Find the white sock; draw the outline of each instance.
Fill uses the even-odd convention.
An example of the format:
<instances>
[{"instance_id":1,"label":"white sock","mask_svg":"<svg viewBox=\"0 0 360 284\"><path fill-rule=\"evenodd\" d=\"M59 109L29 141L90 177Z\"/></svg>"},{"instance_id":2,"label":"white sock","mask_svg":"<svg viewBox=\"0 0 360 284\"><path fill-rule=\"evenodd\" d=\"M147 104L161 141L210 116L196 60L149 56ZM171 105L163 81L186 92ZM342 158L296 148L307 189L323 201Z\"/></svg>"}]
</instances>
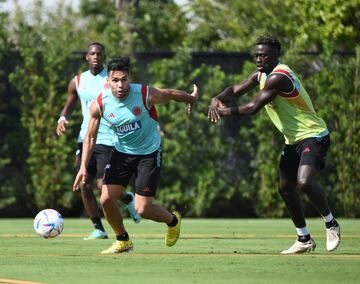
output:
<instances>
[{"instance_id":1,"label":"white sock","mask_svg":"<svg viewBox=\"0 0 360 284\"><path fill-rule=\"evenodd\" d=\"M310 235L309 234L307 227L306 226L302 228L296 228L297 234L297 235L302 236Z\"/></svg>"},{"instance_id":2,"label":"white sock","mask_svg":"<svg viewBox=\"0 0 360 284\"><path fill-rule=\"evenodd\" d=\"M326 216L322 216L324 221L327 223L333 220L334 218L331 212L327 215Z\"/></svg>"}]
</instances>

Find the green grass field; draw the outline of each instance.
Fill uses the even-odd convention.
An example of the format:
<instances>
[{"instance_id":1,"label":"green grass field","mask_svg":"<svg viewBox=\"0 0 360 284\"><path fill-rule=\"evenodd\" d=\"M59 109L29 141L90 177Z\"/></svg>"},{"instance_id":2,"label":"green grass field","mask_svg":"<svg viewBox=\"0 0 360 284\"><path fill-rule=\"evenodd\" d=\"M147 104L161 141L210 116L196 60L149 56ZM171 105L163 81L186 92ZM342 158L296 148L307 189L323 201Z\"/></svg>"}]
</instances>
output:
<instances>
[{"instance_id":1,"label":"green grass field","mask_svg":"<svg viewBox=\"0 0 360 284\"><path fill-rule=\"evenodd\" d=\"M336 252L328 253L325 248L325 230L321 219L308 219L308 227L318 245L315 252L301 255L281 256L278 251L288 248L294 241L294 230L291 222L286 219L183 219L182 234L177 244L171 248L164 246L164 225L145 220L137 225L126 219L125 224L135 247L132 253L112 255L100 255L100 251L110 246L114 236L107 225L111 240L84 241L83 237L92 230L88 219L65 219L65 229L59 237L49 240L38 237L33 230L31 219L0 219L0 283L148 283L308 283L360 283L360 220L339 219L342 230L342 244ZM5 279L18 280L13 282Z\"/></svg>"}]
</instances>

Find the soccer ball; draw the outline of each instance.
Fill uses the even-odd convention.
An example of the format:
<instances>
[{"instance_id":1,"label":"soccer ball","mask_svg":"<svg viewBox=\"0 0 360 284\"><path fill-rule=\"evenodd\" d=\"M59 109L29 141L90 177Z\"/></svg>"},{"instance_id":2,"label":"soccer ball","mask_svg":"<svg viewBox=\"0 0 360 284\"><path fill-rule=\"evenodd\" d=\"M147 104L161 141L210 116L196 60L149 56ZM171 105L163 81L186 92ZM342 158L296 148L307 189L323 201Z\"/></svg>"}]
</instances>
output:
<instances>
[{"instance_id":1,"label":"soccer ball","mask_svg":"<svg viewBox=\"0 0 360 284\"><path fill-rule=\"evenodd\" d=\"M47 239L48 238L53 238L57 236L62 232L64 224L63 219L63 218L60 213L53 209L44 209L37 214L34 220L34 228L37 233L42 237Z\"/></svg>"}]
</instances>

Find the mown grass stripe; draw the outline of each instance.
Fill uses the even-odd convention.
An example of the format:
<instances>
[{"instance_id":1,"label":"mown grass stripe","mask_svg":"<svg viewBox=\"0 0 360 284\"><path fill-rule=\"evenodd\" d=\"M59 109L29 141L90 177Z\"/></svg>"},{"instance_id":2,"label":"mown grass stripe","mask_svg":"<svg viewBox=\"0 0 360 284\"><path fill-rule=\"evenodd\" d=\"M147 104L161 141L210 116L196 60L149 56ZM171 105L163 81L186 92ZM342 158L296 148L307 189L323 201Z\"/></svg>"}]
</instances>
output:
<instances>
[{"instance_id":1,"label":"mown grass stripe","mask_svg":"<svg viewBox=\"0 0 360 284\"><path fill-rule=\"evenodd\" d=\"M12 258L35 257L86 257L90 256L111 257L117 256L118 257L156 257L158 256L167 257L227 257L231 256L236 257L275 257L313 257L337 259L360 259L360 254L325 254L309 253L290 255L282 255L278 253L215 253L211 252L207 253L133 253L108 254L93 253L73 254L19 254L10 256L8 255L1 255L0 253L0 258Z\"/></svg>"}]
</instances>

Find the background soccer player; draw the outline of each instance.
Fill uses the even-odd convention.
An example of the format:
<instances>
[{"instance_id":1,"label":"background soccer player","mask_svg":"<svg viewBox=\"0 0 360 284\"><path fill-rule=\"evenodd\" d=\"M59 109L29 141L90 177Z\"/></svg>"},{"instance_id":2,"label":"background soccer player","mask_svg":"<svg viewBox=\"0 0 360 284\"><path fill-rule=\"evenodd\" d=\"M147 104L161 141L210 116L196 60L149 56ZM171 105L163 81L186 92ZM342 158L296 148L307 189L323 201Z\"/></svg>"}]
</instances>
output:
<instances>
[{"instance_id":1,"label":"background soccer player","mask_svg":"<svg viewBox=\"0 0 360 284\"><path fill-rule=\"evenodd\" d=\"M80 100L82 109L83 119L80 132L78 136L78 147L76 152L77 164L79 170L81 158L82 144L87 130L89 119L89 108L91 104L101 92L108 88L106 83L107 71L103 66L105 58L105 48L101 43L95 42L89 45L86 57L89 70L78 75L70 81L68 88L68 98L59 118L56 131L58 135L64 134L69 117L73 111L77 101ZM92 187L95 179L100 190L105 166L108 161L110 153L113 149L115 134L113 130L109 128L105 120L101 120L95 147L87 169L88 174L85 183L81 185L81 193L83 204L88 215L91 219L95 229L85 240L108 238L101 221L97 200L92 189ZM134 207L134 197L132 193L124 193L121 198L125 203L132 219L137 223L141 220Z\"/></svg>"},{"instance_id":2,"label":"background soccer player","mask_svg":"<svg viewBox=\"0 0 360 284\"><path fill-rule=\"evenodd\" d=\"M315 249L316 245L310 235L306 225L301 202L297 189L304 192L322 216L326 224L327 240L326 246L328 251L336 250L340 242L340 228L329 208L326 196L323 191L318 185L315 178L318 171L324 167L324 159L330 143L329 131L324 121L316 114L310 98L296 74L286 65L279 62L281 44L277 39L271 36L262 36L257 39L255 49L255 56L257 68L246 80L236 85L227 88L211 100L208 115L210 121L216 123L221 117L234 115L238 116L255 114L264 107L273 123L285 137L285 144L282 151L279 168L280 175L279 191L285 203L296 229L298 237L293 246L281 252L284 254L301 253ZM260 90L250 103L234 107L225 107L224 103L228 102L235 95L242 95L256 87L260 85Z\"/></svg>"},{"instance_id":3,"label":"background soccer player","mask_svg":"<svg viewBox=\"0 0 360 284\"><path fill-rule=\"evenodd\" d=\"M194 92L190 95L185 92L172 89L160 89L138 84L130 84L130 61L128 57L119 57L110 61L108 65L108 83L112 90L105 90L90 107L90 118L88 130L83 145L83 155L80 168L72 189L77 190L81 182L85 180L87 173L86 169L97 135L101 119L104 118L116 132L118 138L115 143L115 149L112 153L109 163L106 167L101 196L101 202L107 220L112 227L116 235L116 240L111 247L101 253L119 253L128 251L133 249L133 244L124 226L121 212L118 207L117 200L126 187L131 177L135 175L135 205L138 212L143 218L167 224L168 226L165 242L167 246L173 246L179 238L181 221L181 215L177 212L171 213L161 206L153 203L159 179L162 160L161 138L154 105L171 101L183 102L188 103L188 110L190 114L192 106L198 99L197 88L194 84Z\"/></svg>"}]
</instances>

